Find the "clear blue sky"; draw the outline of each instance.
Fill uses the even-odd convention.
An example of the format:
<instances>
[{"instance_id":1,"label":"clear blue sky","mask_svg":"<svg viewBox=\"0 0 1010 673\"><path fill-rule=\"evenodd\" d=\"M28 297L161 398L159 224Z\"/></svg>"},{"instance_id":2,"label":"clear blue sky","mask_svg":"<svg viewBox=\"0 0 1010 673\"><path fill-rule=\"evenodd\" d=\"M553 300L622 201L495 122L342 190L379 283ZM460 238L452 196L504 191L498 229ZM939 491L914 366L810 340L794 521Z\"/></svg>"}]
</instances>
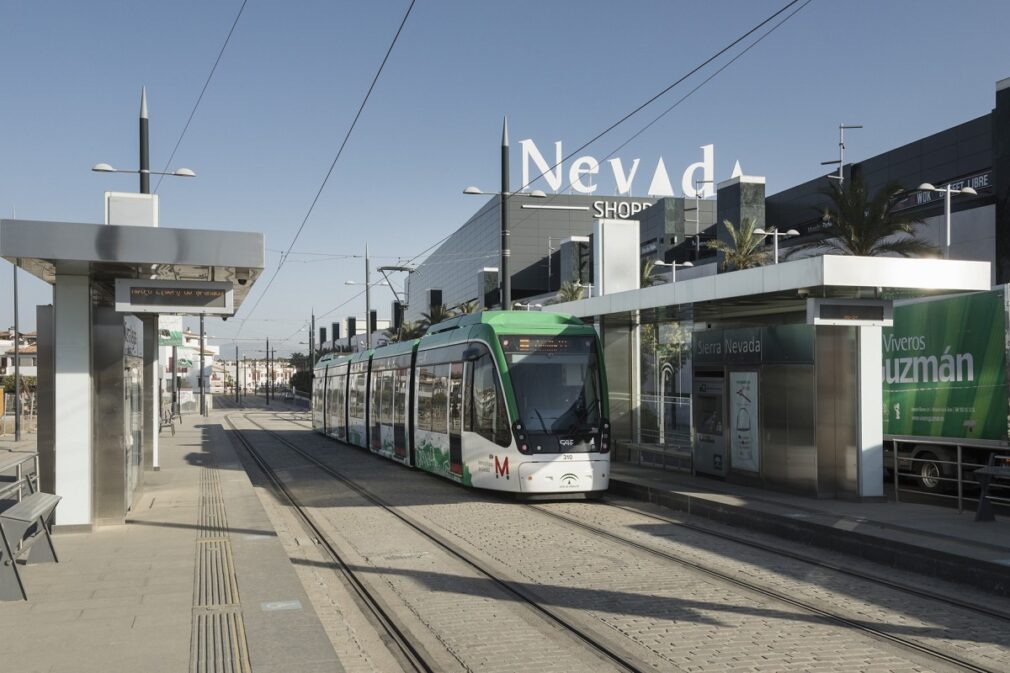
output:
<instances>
[{"instance_id":1,"label":"clear blue sky","mask_svg":"<svg viewBox=\"0 0 1010 673\"><path fill-rule=\"evenodd\" d=\"M460 226L483 202L460 192L465 186L498 187L501 116L509 116L513 188L521 182L519 139L533 138L545 155L559 139L569 153L785 4L786 0L733 0L704 2L579 0L490 2L418 0L367 107L294 251L360 255L367 241L378 265L413 256ZM644 195L657 160L662 155L678 190L682 170L701 158L700 145L715 144L715 178L727 179L737 159L747 174L766 176L769 195L822 173L821 161L837 158L837 125L842 121L866 126L847 135L847 160L857 161L991 111L996 81L1010 76L1010 3L1000 0L961 2L922 0L854 1L816 0L617 154L626 163L641 158L634 194ZM257 231L266 234L267 270L236 320L209 322L208 333L230 338L247 317L241 337L290 338L315 310L323 325L363 309L363 298L330 312L360 290L343 284L363 277L362 261L293 254L254 313L248 314L304 217L400 21L408 0L249 2L173 163L196 170L197 179L166 178L160 188L162 226ZM137 167L137 118L141 86L149 91L152 168L164 167L241 4L240 0L149 2L1 0L0 5L0 216L24 219L101 222L103 191L136 191L137 176L91 173L94 163ZM727 56L584 151L601 160L720 65ZM22 329L35 328L34 304L51 302L50 286L21 273ZM0 325L12 324L11 265L0 270ZM385 318L392 295L378 287L372 300ZM616 193L607 169L598 177L602 192Z\"/></svg>"}]
</instances>

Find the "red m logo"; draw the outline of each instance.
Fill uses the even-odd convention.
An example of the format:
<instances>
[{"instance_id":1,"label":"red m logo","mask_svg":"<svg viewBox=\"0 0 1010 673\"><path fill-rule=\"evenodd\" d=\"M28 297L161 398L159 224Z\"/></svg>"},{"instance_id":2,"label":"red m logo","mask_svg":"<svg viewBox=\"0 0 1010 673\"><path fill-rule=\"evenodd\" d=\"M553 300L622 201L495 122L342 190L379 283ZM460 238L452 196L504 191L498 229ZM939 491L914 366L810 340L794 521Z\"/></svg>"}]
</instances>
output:
<instances>
[{"instance_id":1,"label":"red m logo","mask_svg":"<svg viewBox=\"0 0 1010 673\"><path fill-rule=\"evenodd\" d=\"M503 462L499 462L499 458L495 455L495 470L496 478L503 476L507 479L509 479L509 460L506 456Z\"/></svg>"}]
</instances>

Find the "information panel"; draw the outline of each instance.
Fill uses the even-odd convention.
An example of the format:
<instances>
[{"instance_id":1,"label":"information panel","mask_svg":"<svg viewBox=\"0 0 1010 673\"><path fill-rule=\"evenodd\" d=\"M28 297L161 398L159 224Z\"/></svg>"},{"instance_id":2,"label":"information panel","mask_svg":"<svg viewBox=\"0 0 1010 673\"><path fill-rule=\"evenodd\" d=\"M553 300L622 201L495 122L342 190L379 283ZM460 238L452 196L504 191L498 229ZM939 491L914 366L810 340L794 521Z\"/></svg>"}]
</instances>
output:
<instances>
[{"instance_id":1,"label":"information panel","mask_svg":"<svg viewBox=\"0 0 1010 673\"><path fill-rule=\"evenodd\" d=\"M758 414L758 373L751 371L730 371L729 376L729 394L731 461L732 468L756 472L760 471L760 464Z\"/></svg>"},{"instance_id":2,"label":"information panel","mask_svg":"<svg viewBox=\"0 0 1010 673\"><path fill-rule=\"evenodd\" d=\"M152 313L230 315L234 314L232 285L227 282L116 279L116 310L135 313Z\"/></svg>"}]
</instances>

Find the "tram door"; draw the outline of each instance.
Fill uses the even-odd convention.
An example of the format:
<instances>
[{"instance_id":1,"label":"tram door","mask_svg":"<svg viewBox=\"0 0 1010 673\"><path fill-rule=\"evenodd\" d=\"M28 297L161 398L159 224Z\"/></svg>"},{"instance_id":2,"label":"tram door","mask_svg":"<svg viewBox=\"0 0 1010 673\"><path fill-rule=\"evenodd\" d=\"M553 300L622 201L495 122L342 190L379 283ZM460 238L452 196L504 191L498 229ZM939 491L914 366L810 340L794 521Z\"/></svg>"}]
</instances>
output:
<instances>
[{"instance_id":1,"label":"tram door","mask_svg":"<svg viewBox=\"0 0 1010 673\"><path fill-rule=\"evenodd\" d=\"M463 362L451 363L449 387L449 455L450 471L457 475L463 475L462 462L462 422L463 400L463 378L464 366Z\"/></svg>"}]
</instances>

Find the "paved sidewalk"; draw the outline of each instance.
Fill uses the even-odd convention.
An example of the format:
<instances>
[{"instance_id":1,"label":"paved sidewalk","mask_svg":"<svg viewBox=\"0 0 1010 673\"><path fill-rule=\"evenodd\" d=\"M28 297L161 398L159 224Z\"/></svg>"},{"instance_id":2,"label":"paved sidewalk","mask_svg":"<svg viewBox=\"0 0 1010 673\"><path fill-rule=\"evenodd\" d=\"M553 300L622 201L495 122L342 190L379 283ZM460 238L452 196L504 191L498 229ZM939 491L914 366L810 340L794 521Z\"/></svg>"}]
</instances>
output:
<instances>
[{"instance_id":1,"label":"paved sidewalk","mask_svg":"<svg viewBox=\"0 0 1010 673\"><path fill-rule=\"evenodd\" d=\"M0 602L0 637L6 670L79 673L129 671L157 672L204 671L343 671L340 663L222 427L220 412L208 418L187 415L174 435L162 433L160 442L161 470L146 472L146 483L125 525L100 527L93 533L54 534L59 564L20 566L30 601Z\"/></svg>"},{"instance_id":2,"label":"paved sidewalk","mask_svg":"<svg viewBox=\"0 0 1010 673\"><path fill-rule=\"evenodd\" d=\"M729 524L783 537L794 541L845 552L904 569L972 585L1010 597L1010 518L998 515L995 522L975 523L973 512L958 513L954 508L923 504L887 502L865 502L812 498L731 484L720 480L623 463L613 463L610 492L635 499L644 500Z\"/></svg>"}]
</instances>

